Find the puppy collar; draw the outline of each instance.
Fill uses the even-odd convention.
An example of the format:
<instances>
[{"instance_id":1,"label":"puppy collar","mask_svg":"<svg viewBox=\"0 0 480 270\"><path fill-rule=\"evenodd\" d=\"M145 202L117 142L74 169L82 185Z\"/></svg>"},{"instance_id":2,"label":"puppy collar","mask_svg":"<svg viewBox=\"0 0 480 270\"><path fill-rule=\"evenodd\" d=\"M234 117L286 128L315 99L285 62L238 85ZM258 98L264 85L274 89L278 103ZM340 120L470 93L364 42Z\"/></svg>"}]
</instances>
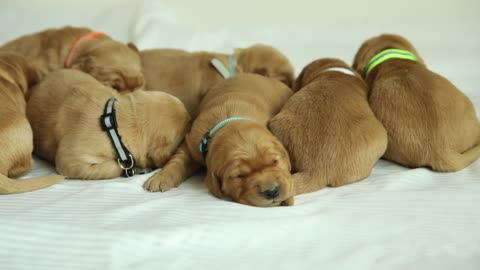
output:
<instances>
[{"instance_id":1,"label":"puppy collar","mask_svg":"<svg viewBox=\"0 0 480 270\"><path fill-rule=\"evenodd\" d=\"M107 36L106 34L99 32L92 32L88 34L79 38L74 44L70 50L65 61L64 66L66 68L67 68L71 65L71 61L72 61L75 49L81 44L88 41L100 36Z\"/></svg>"},{"instance_id":2,"label":"puppy collar","mask_svg":"<svg viewBox=\"0 0 480 270\"><path fill-rule=\"evenodd\" d=\"M330 71L339 72L349 75L354 76L356 76L355 73L351 70L347 68L339 67L331 67L322 71L321 73L330 72Z\"/></svg>"},{"instance_id":3,"label":"puppy collar","mask_svg":"<svg viewBox=\"0 0 480 270\"><path fill-rule=\"evenodd\" d=\"M117 124L115 111L114 104L117 100L112 96L107 102L104 113L100 118L103 131L106 131L119 157L117 160L119 166L124 170L123 175L125 177L130 177L136 175L135 164L135 160L133 156L125 146L122 142L121 137L118 132L117 128L118 128Z\"/></svg>"},{"instance_id":4,"label":"puppy collar","mask_svg":"<svg viewBox=\"0 0 480 270\"><path fill-rule=\"evenodd\" d=\"M216 124L210 131L205 134L199 145L199 150L201 153L203 157L203 159L205 159L208 152L208 145L209 141L214 134L221 128L226 124L233 121L242 120L250 120L249 118L241 117L232 117L225 119Z\"/></svg>"},{"instance_id":5,"label":"puppy collar","mask_svg":"<svg viewBox=\"0 0 480 270\"><path fill-rule=\"evenodd\" d=\"M370 60L367 64L364 69L364 78L368 77L368 74L377 66L385 61L392 59L402 59L414 61L417 61L417 57L412 53L410 51L397 49L387 49L382 51L370 59Z\"/></svg>"},{"instance_id":6,"label":"puppy collar","mask_svg":"<svg viewBox=\"0 0 480 270\"><path fill-rule=\"evenodd\" d=\"M211 63L220 74L226 79L231 77L237 74L237 60L234 54L230 55L229 55L228 59L229 65L229 69L227 69L219 59L215 58L211 60Z\"/></svg>"}]
</instances>

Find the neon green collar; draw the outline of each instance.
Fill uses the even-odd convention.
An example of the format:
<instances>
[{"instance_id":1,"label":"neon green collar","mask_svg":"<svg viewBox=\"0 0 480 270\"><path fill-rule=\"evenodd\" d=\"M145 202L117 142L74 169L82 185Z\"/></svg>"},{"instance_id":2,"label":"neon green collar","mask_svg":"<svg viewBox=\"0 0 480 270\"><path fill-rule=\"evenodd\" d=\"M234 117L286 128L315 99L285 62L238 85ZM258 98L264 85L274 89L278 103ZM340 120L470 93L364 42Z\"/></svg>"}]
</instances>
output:
<instances>
[{"instance_id":1,"label":"neon green collar","mask_svg":"<svg viewBox=\"0 0 480 270\"><path fill-rule=\"evenodd\" d=\"M410 51L397 49L387 49L382 51L370 59L370 60L367 64L364 69L364 77L367 78L369 73L377 66L385 61L392 59L404 59L413 61L417 61L417 57L412 53Z\"/></svg>"}]
</instances>

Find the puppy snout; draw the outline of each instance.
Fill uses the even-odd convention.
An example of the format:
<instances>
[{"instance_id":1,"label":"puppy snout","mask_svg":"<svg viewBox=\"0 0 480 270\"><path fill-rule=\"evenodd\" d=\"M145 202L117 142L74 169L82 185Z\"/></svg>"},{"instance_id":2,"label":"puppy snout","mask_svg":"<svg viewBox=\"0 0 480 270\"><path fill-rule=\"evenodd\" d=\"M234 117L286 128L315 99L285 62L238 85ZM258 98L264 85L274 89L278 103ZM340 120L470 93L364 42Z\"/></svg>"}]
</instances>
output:
<instances>
[{"instance_id":1,"label":"puppy snout","mask_svg":"<svg viewBox=\"0 0 480 270\"><path fill-rule=\"evenodd\" d=\"M264 197L268 199L273 199L277 197L279 195L280 191L280 187L277 185L275 186L267 188L269 189L264 190L261 192Z\"/></svg>"}]
</instances>

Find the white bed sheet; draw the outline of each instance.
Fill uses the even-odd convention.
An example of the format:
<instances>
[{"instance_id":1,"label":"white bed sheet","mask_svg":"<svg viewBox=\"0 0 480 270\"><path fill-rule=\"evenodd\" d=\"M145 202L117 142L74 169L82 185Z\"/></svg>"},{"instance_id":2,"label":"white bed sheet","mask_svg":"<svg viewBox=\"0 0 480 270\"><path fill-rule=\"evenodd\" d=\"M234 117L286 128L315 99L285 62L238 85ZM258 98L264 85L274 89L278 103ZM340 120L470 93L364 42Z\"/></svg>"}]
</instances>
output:
<instances>
[{"instance_id":1,"label":"white bed sheet","mask_svg":"<svg viewBox=\"0 0 480 270\"><path fill-rule=\"evenodd\" d=\"M408 169L381 159L370 177L358 183L339 188L327 188L317 192L296 197L296 206L262 209L216 199L208 193L202 182L203 174L193 177L176 189L163 193L147 193L141 185L151 174L131 178L96 181L67 180L50 188L30 193L0 196L0 269L291 269L480 269L480 160L458 173L436 173L426 169ZM424 17L418 9L411 17L392 14L374 16L374 12L358 17L337 17L324 11L318 18L308 5L302 8L309 16L294 15L285 19L289 7L279 7L278 14L263 5L265 17L244 20L227 5L218 5L210 19L205 16L192 17L199 5L180 1L87 1L74 5L65 1L35 1L9 3L0 2L0 21L6 30L0 33L0 43L26 33L67 24L88 26L105 32L122 41L134 41L142 49L159 47L176 47L192 50L213 50L226 52L258 42L272 44L287 54L299 72L309 61L322 57L338 57L350 62L360 43L368 37L384 32L401 33L412 41L430 68L446 76L471 98L479 113L480 109L480 78L478 68L480 60L480 17L469 16L469 10L479 6L472 1L453 1L464 16L448 16L448 1L439 1L446 14ZM54 169L38 159L34 170L24 177L49 174ZM342 3L336 3L337 13L341 13ZM254 16L262 13L255 8ZM302 1L312 5L313 1Z\"/></svg>"}]
</instances>

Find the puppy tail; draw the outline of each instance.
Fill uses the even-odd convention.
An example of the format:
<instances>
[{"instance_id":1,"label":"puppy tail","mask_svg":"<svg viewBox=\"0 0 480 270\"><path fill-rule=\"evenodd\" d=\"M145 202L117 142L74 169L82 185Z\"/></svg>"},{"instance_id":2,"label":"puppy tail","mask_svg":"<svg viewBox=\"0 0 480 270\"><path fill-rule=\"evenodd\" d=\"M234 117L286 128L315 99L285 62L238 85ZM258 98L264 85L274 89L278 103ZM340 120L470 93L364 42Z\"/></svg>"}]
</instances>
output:
<instances>
[{"instance_id":1,"label":"puppy tail","mask_svg":"<svg viewBox=\"0 0 480 270\"><path fill-rule=\"evenodd\" d=\"M12 194L17 193L28 192L48 187L61 181L66 177L59 175L51 175L43 177L40 177L22 180L18 179L12 179L0 173L0 194Z\"/></svg>"}]
</instances>

